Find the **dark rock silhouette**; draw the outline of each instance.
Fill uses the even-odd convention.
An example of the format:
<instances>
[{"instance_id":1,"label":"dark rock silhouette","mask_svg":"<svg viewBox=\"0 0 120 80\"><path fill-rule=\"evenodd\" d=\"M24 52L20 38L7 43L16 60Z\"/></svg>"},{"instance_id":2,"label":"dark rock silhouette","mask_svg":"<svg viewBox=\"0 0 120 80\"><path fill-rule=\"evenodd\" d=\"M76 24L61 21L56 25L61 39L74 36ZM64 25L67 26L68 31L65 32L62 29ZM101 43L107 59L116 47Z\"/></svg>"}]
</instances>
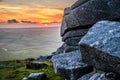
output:
<instances>
[{"instance_id":1,"label":"dark rock silhouette","mask_svg":"<svg viewBox=\"0 0 120 80\"><path fill-rule=\"evenodd\" d=\"M79 6L77 7L76 7L72 9L71 9L68 11L68 9L66 9L67 11L64 12L70 12L69 13L68 15L64 15L64 16L61 28L61 34L62 36L67 32L73 29L78 29L92 27L88 25L92 25L94 24L98 21L103 20L115 20L120 19L120 1L118 0L82 0L83 1L85 1L83 5L81 2L82 1L80 0L79 0L72 6L77 5Z\"/></svg>"},{"instance_id":2,"label":"dark rock silhouette","mask_svg":"<svg viewBox=\"0 0 120 80\"><path fill-rule=\"evenodd\" d=\"M9 23L20 23L15 19L11 19L11 20L6 21Z\"/></svg>"}]
</instances>

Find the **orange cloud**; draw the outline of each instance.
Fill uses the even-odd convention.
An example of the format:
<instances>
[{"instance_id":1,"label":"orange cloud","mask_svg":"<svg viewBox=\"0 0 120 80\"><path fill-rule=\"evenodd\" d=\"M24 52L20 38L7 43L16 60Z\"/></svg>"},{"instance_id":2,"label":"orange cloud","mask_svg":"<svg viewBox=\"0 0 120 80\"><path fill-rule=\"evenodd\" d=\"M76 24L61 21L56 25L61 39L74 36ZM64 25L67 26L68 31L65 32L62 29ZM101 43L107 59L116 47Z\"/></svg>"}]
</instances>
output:
<instances>
[{"instance_id":1,"label":"orange cloud","mask_svg":"<svg viewBox=\"0 0 120 80\"><path fill-rule=\"evenodd\" d=\"M63 9L57 8L59 9L55 8L41 7L33 7L22 5L17 5L13 6L9 5L3 3L3 4L0 5L0 16L1 14L0 20L1 22L6 21L10 19L15 19L19 21L26 20L35 22L44 23L56 21L57 22L61 22L63 14Z\"/></svg>"}]
</instances>

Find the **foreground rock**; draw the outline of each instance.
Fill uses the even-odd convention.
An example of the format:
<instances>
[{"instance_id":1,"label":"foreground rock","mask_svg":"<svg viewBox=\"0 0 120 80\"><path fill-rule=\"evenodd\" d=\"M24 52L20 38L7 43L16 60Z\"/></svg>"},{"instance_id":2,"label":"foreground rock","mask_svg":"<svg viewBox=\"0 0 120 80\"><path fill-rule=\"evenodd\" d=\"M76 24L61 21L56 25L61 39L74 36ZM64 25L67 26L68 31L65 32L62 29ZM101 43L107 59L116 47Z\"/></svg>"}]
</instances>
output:
<instances>
[{"instance_id":1,"label":"foreground rock","mask_svg":"<svg viewBox=\"0 0 120 80\"><path fill-rule=\"evenodd\" d=\"M99 21L101 22L96 23L88 32L81 40L80 43L80 47L83 59L84 62L90 65L92 65L96 67L98 69L104 71L115 72L120 74L120 22L103 21Z\"/></svg>"},{"instance_id":2,"label":"foreground rock","mask_svg":"<svg viewBox=\"0 0 120 80\"><path fill-rule=\"evenodd\" d=\"M28 77L29 79L36 80L46 80L47 77L45 73L41 72L42 73L31 73Z\"/></svg>"},{"instance_id":3,"label":"foreground rock","mask_svg":"<svg viewBox=\"0 0 120 80\"><path fill-rule=\"evenodd\" d=\"M120 20L120 0L80 0L76 2L71 8L70 10L69 8L69 14L66 15L65 13L62 23L61 30L61 36L63 36L66 32L76 29L83 29L88 28L90 27L98 21L103 20ZM66 12L68 12L67 10Z\"/></svg>"},{"instance_id":4,"label":"foreground rock","mask_svg":"<svg viewBox=\"0 0 120 80\"><path fill-rule=\"evenodd\" d=\"M26 64L26 68L29 69L40 69L47 66L48 65L42 62L29 62Z\"/></svg>"},{"instance_id":5,"label":"foreground rock","mask_svg":"<svg viewBox=\"0 0 120 80\"><path fill-rule=\"evenodd\" d=\"M117 74L111 72L107 73L103 72L96 72L98 73L93 72L88 74L87 74L78 79L79 80L119 80L119 76L118 78Z\"/></svg>"},{"instance_id":6,"label":"foreground rock","mask_svg":"<svg viewBox=\"0 0 120 80\"><path fill-rule=\"evenodd\" d=\"M93 67L89 66L86 64L82 62L82 60L81 55L79 50L75 51L69 53L65 53L53 56L52 58L53 66L54 64L55 73L63 77L68 80L77 80L77 79L85 74L90 72L93 71Z\"/></svg>"},{"instance_id":7,"label":"foreground rock","mask_svg":"<svg viewBox=\"0 0 120 80\"><path fill-rule=\"evenodd\" d=\"M112 73L96 73L88 80L118 80L117 75L111 72Z\"/></svg>"},{"instance_id":8,"label":"foreground rock","mask_svg":"<svg viewBox=\"0 0 120 80\"><path fill-rule=\"evenodd\" d=\"M86 74L79 78L78 80L89 80L91 76L92 76L96 73L95 72L91 72L91 73Z\"/></svg>"},{"instance_id":9,"label":"foreground rock","mask_svg":"<svg viewBox=\"0 0 120 80\"><path fill-rule=\"evenodd\" d=\"M29 80L27 79L29 78L25 77L21 80Z\"/></svg>"}]
</instances>

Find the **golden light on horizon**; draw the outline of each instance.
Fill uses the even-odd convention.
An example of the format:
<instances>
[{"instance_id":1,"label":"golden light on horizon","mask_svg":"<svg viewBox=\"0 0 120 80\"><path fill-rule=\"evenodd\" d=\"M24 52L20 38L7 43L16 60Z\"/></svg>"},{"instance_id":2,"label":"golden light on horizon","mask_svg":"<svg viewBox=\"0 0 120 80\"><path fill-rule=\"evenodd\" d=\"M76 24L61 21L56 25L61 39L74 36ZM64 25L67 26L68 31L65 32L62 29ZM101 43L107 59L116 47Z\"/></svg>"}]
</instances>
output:
<instances>
[{"instance_id":1,"label":"golden light on horizon","mask_svg":"<svg viewBox=\"0 0 120 80\"><path fill-rule=\"evenodd\" d=\"M21 0L22 1L14 0L11 1L7 0L2 0L0 3L0 13L1 17L0 18L0 22L7 22L9 20L14 19L21 23L22 21L33 22L39 23L41 24L48 23L47 25L47 27L49 23L56 22L60 23L62 21L64 8L66 7L66 4L68 5L71 5L67 3L65 3L67 4L63 3L62 1L55 0L51 1L41 0L35 0L37 1L31 0L25 0L27 1ZM68 2L70 1L63 0L64 2ZM73 2L73 0L69 0L72 2ZM58 1L58 2L59 3L54 3L57 2ZM61 3L63 4L58 4Z\"/></svg>"},{"instance_id":2,"label":"golden light on horizon","mask_svg":"<svg viewBox=\"0 0 120 80\"><path fill-rule=\"evenodd\" d=\"M60 22L61 21L63 14L63 10L62 9L60 10L61 9L47 8L48 7L44 8L46 7L42 8L37 8L33 9L35 8L30 8L28 7L26 8L22 6L20 7L12 7L4 6L4 9L3 7L2 9L3 6L0 6L0 16L1 14L2 18L0 18L1 21L5 21L10 19L23 20L29 20L39 22L44 22L42 23L47 22L57 21Z\"/></svg>"}]
</instances>

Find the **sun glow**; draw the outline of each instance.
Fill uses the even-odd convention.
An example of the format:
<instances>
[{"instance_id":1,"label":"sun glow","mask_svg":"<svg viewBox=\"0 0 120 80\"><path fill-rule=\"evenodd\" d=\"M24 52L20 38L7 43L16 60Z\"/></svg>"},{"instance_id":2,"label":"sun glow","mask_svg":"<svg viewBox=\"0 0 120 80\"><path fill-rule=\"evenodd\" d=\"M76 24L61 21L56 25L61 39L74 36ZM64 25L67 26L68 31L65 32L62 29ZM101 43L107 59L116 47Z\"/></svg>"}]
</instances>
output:
<instances>
[{"instance_id":1,"label":"sun glow","mask_svg":"<svg viewBox=\"0 0 120 80\"><path fill-rule=\"evenodd\" d=\"M15 23L18 22L19 24L22 23L33 23L31 24L35 23L38 24L42 26L45 25L43 26L56 25L60 25L61 21L62 21L64 8L67 6L65 5L70 5L71 4L67 4L69 1L64 0L62 1L55 0L51 1L43 0L23 0L17 1L19 0L11 0L13 1L7 0L2 0L0 3L0 24L3 23L8 23L8 20L10 20L9 22ZM73 2L73 0L69 0L72 2ZM66 2L67 3L66 4L64 3L62 2ZM62 4L62 5L60 4L61 2ZM56 1L56 3L54 2ZM15 21L12 21L13 20Z\"/></svg>"}]
</instances>

